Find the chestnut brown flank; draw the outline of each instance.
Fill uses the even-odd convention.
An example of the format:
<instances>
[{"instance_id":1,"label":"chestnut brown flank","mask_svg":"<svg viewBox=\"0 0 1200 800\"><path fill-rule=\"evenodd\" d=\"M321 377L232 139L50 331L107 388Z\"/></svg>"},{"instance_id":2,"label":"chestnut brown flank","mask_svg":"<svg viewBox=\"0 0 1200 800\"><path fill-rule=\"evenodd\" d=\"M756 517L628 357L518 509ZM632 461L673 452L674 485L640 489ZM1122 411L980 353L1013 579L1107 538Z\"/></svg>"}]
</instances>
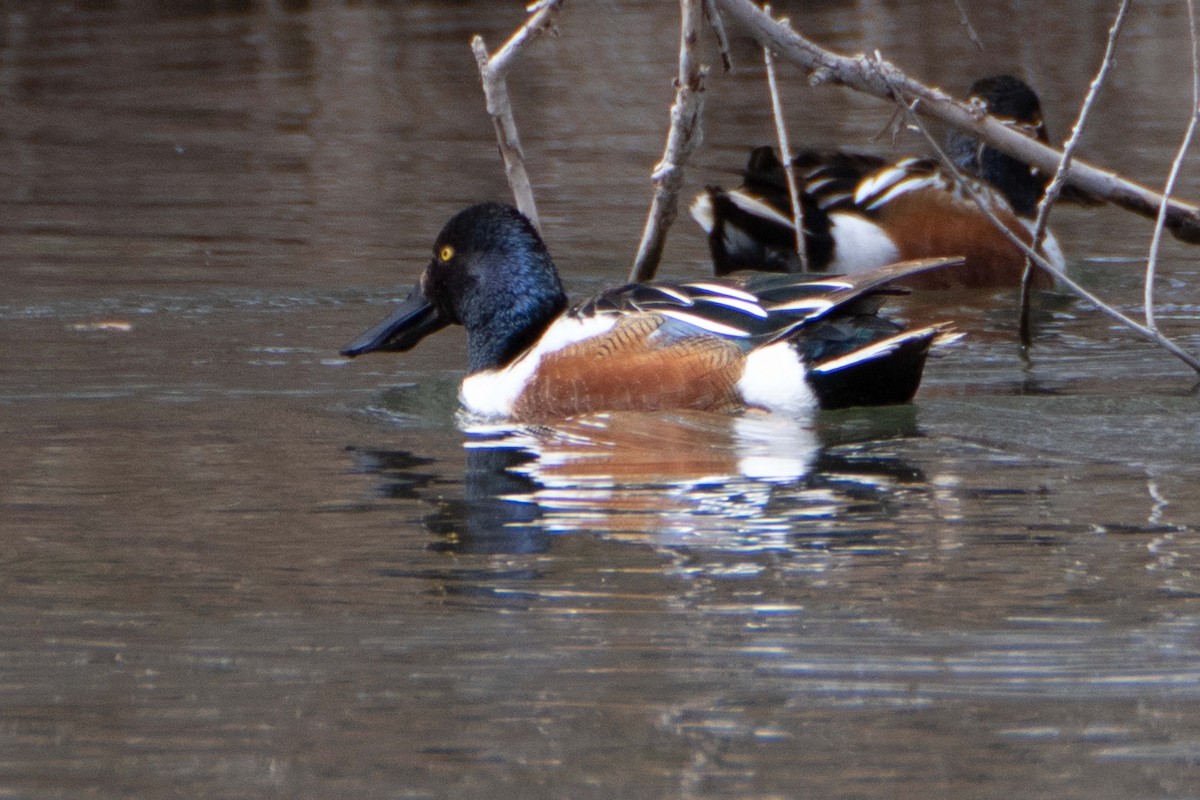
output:
<instances>
[{"instance_id":1,"label":"chestnut brown flank","mask_svg":"<svg viewBox=\"0 0 1200 800\"><path fill-rule=\"evenodd\" d=\"M517 400L511 416L523 420L560 417L596 411L683 409L726 410L741 407L736 385L743 372L744 354L736 344L716 336L700 334L659 345L649 338L667 320L659 314L641 314L620 319L611 331L544 356L530 383Z\"/></svg>"},{"instance_id":2,"label":"chestnut brown flank","mask_svg":"<svg viewBox=\"0 0 1200 800\"><path fill-rule=\"evenodd\" d=\"M876 220L898 247L900 259L966 255L966 263L954 269L932 271L906 278L903 284L912 288L935 289L968 286L1018 285L1025 261L1023 255L982 213L973 201L939 189L925 189L896 196L879 210ZM1030 238L1027 229L1010 212L1002 211L996 215L1026 243ZM1050 278L1040 270L1034 270L1034 286L1045 287L1051 284Z\"/></svg>"}]
</instances>

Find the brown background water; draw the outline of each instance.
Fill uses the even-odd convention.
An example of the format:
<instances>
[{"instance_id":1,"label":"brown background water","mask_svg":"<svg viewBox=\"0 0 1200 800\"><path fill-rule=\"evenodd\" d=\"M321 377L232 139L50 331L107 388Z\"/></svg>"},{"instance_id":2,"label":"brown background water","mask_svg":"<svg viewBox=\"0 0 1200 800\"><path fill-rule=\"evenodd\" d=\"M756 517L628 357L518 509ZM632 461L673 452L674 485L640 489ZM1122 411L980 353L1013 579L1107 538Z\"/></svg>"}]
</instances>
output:
<instances>
[{"instance_id":1,"label":"brown background water","mask_svg":"<svg viewBox=\"0 0 1200 800\"><path fill-rule=\"evenodd\" d=\"M0 10L0 545L0 797L910 797L1179 798L1200 796L1200 520L1197 406L1191 371L1068 298L1042 297L1039 342L1027 364L1012 345L1013 295L915 297L903 313L954 318L969 338L932 365L914 407L824 416L814 424L750 430L726 418L678 416L571 425L527 447L495 448L457 428L452 411L464 340L447 332L401 358L339 359L336 348L382 314L418 272L441 221L466 202L507 197L467 40L480 31L494 48L523 18L517 3L10 2ZM522 62L511 87L549 242L574 292L622 281L633 253L665 129L675 57L675 3L577 1ZM960 93L977 74L1023 72L1040 88L1054 134L1064 136L1100 55L1113 4L965 3L986 50L964 38L953 2L775 3L816 40L848 52L879 50L915 76ZM1166 2L1137 4L1083 155L1149 182L1162 180L1184 123L1190 83L1185 8ZM1076 273L1114 302L1136 311L1149 226L1116 210L1059 208L1054 223ZM689 186L716 181L773 133L755 50L739 41L735 73L710 78L706 134ZM835 88L814 88L784 69L795 141L889 152L920 151L916 137L885 134L890 108ZM1195 250L1167 242L1160 289L1162 326L1200 350L1200 285ZM664 275L703 275L703 242L683 220L669 243ZM1186 170L1180 194L1200 198L1195 170Z\"/></svg>"}]
</instances>

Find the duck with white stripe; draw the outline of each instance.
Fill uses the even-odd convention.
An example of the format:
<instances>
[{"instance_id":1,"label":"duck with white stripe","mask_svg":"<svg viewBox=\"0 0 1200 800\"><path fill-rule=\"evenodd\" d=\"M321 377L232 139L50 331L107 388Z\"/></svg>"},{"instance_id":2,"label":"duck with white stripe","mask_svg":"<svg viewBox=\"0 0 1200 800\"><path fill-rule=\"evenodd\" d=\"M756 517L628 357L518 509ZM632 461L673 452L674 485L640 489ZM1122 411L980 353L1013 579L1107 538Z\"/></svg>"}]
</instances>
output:
<instances>
[{"instance_id":1,"label":"duck with white stripe","mask_svg":"<svg viewBox=\"0 0 1200 800\"><path fill-rule=\"evenodd\" d=\"M467 372L458 394L464 410L479 418L542 422L598 411L688 409L730 411L753 408L799 416L822 409L910 402L918 387L929 348L958 337L944 323L908 331L876 313L886 295L903 293L892 282L961 263L959 259L935 259L898 264L874 272L843 278L760 274L687 283L629 284L570 307L551 257L535 228L519 211L507 205L484 203L460 211L444 227L433 246L433 258L401 306L341 351L351 357L374 351L407 351L430 334L450 324L463 324L467 333Z\"/></svg>"}]
</instances>

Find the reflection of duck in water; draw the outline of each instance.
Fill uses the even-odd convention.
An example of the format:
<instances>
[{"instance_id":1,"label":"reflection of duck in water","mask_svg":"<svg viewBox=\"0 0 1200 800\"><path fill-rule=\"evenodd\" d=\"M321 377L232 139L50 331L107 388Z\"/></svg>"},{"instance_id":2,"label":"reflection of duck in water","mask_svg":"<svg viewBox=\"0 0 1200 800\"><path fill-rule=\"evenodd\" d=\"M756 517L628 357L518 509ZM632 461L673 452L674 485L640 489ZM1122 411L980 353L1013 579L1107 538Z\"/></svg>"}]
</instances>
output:
<instances>
[{"instance_id":1,"label":"reflection of duck in water","mask_svg":"<svg viewBox=\"0 0 1200 800\"><path fill-rule=\"evenodd\" d=\"M448 492L445 478L438 479L437 510L425 520L430 530L441 538L438 547L462 553L529 553L547 550L556 533L591 533L664 545L684 543L722 549L746 547L750 537L787 547L799 527L816 525L826 533L829 521L846 508L876 501L894 486L922 481L919 472L889 456L876 456L852 443L915 433L915 414L910 407L850 416L850 442L827 424L821 431L780 415L733 416L694 412L662 413L627 412L586 416L547 426L472 426L468 431L462 493ZM386 486L416 487L431 469L406 453L375 458Z\"/></svg>"},{"instance_id":2,"label":"reflection of duck in water","mask_svg":"<svg viewBox=\"0 0 1200 800\"><path fill-rule=\"evenodd\" d=\"M875 313L894 281L958 262L948 259L901 264L849 278L758 275L682 284L636 284L614 289L570 310L555 267L536 229L515 208L483 203L460 212L445 225L434 246L434 257L402 307L341 351L348 357L379 350L408 350L429 334L455 322L467 330L469 369L459 396L468 413L491 419L543 421L602 411L765 409L791 415L806 415L820 408L907 403L917 390L929 348L954 337L943 324L907 330Z\"/></svg>"},{"instance_id":3,"label":"reflection of duck in water","mask_svg":"<svg viewBox=\"0 0 1200 800\"><path fill-rule=\"evenodd\" d=\"M641 485L676 486L744 479L771 482L792 481L806 474L821 445L815 429L785 415L755 414L735 416L695 412L616 412L572 418L552 425L533 427L501 427L478 425L467 428L469 433L487 437L469 440L468 448L517 447L536 456L521 468L544 488L613 487Z\"/></svg>"},{"instance_id":4,"label":"reflection of duck in water","mask_svg":"<svg viewBox=\"0 0 1200 800\"><path fill-rule=\"evenodd\" d=\"M435 460L416 456L409 451L368 449L353 450L360 470L380 476L379 493L387 498L416 499L432 493L428 487L437 484L437 511L426 518L425 523L431 532L443 538L436 548L459 552L482 553L543 553L550 545L546 528L539 523L541 512L536 504L512 500L536 491L536 483L521 471L521 467L536 458L535 454L513 447L468 448L461 493L446 490L447 478L434 466Z\"/></svg>"},{"instance_id":5,"label":"reflection of duck in water","mask_svg":"<svg viewBox=\"0 0 1200 800\"><path fill-rule=\"evenodd\" d=\"M704 535L714 547L762 513L776 485L788 485L805 477L821 446L814 429L781 415L732 416L693 412L663 413L622 412L582 417L538 429L511 429L500 436L470 442L473 447L515 446L536 456L516 469L533 480L534 490L520 499L533 504L542 512L541 525L556 533L583 532L636 538L664 545L674 538Z\"/></svg>"}]
</instances>

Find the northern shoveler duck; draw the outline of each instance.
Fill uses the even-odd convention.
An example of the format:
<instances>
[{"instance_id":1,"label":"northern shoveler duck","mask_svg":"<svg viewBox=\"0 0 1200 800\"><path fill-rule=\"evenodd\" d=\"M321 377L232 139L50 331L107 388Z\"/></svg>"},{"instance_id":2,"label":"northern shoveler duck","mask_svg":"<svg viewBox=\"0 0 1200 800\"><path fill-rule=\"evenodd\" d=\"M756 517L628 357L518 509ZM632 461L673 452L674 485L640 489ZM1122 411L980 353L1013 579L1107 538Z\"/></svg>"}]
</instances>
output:
<instances>
[{"instance_id":1,"label":"northern shoveler duck","mask_svg":"<svg viewBox=\"0 0 1200 800\"><path fill-rule=\"evenodd\" d=\"M756 408L799 416L821 408L906 403L915 395L930 346L958 337L944 324L907 330L875 313L887 294L904 293L890 284L962 260L936 259L906 263L843 279L763 274L685 283L633 284L604 292L570 308L553 261L537 231L519 211L507 205L485 203L469 207L452 217L435 240L432 260L402 305L340 352L347 357L375 351L406 351L430 334L452 323L465 326L469 369L458 394L465 410L479 417L523 421L542 421L601 411Z\"/></svg>"},{"instance_id":2,"label":"northern shoveler duck","mask_svg":"<svg viewBox=\"0 0 1200 800\"><path fill-rule=\"evenodd\" d=\"M890 163L877 156L838 151L808 151L792 161L801 197L806 252L810 270L852 274L901 260L958 254L966 256L965 268L928 272L914 278L910 285L928 288L1017 285L1023 270L1024 256L995 226L958 182L933 159L909 158ZM727 191L711 185L694 202L691 213L707 233L717 275L743 269L795 272L798 268L793 221L784 168L769 146L752 151L741 188ZM1046 179L1039 171L956 131L948 137L947 152L1003 223L1027 242ZM1010 75L979 79L971 88L971 99L990 114L1028 131L1036 140L1048 142L1038 97L1028 85ZM1065 262L1056 240L1049 234L1041 252L1060 269ZM1050 285L1049 277L1037 270L1040 285Z\"/></svg>"}]
</instances>

